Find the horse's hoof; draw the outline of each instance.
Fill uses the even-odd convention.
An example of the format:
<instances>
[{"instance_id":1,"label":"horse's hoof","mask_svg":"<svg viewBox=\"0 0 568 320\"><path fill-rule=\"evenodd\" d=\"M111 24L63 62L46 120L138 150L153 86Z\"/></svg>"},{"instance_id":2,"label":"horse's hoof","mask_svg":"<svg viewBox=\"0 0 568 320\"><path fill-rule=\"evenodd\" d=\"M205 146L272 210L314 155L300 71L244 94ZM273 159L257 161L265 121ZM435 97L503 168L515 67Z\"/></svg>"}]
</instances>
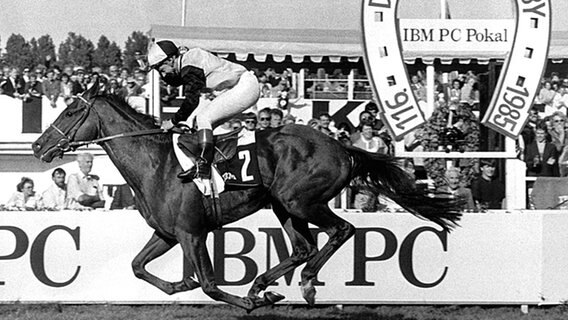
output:
<instances>
[{"instance_id":1,"label":"horse's hoof","mask_svg":"<svg viewBox=\"0 0 568 320\"><path fill-rule=\"evenodd\" d=\"M315 299L316 291L315 287L311 284L311 280L308 284L301 287L302 295L309 305L313 307L315 304Z\"/></svg>"},{"instance_id":2,"label":"horse's hoof","mask_svg":"<svg viewBox=\"0 0 568 320\"><path fill-rule=\"evenodd\" d=\"M264 298L269 302L272 304L274 304L284 299L286 297L274 291L268 291L264 293Z\"/></svg>"},{"instance_id":3,"label":"horse's hoof","mask_svg":"<svg viewBox=\"0 0 568 320\"><path fill-rule=\"evenodd\" d=\"M248 314L249 314L256 308L256 304L253 300L253 299L247 297L243 297L245 298L242 298L243 305L241 307L245 309L247 313Z\"/></svg>"}]
</instances>

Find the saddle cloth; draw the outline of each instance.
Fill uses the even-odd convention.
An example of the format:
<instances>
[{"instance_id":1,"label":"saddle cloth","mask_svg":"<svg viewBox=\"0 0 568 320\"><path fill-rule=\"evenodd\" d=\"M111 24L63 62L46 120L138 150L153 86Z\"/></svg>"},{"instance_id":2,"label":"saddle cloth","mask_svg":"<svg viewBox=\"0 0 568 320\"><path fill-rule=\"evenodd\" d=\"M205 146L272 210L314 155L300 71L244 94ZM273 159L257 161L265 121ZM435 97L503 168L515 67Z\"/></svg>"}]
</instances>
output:
<instances>
[{"instance_id":1,"label":"saddle cloth","mask_svg":"<svg viewBox=\"0 0 568 320\"><path fill-rule=\"evenodd\" d=\"M229 188L244 188L257 186L262 183L258 162L256 147L256 137L254 131L242 130L233 132L222 135L215 136L215 153L213 162L212 181L201 179L195 179L193 180L204 195L218 194ZM181 149L193 160L198 151L194 135L185 134L180 136L178 142Z\"/></svg>"}]
</instances>

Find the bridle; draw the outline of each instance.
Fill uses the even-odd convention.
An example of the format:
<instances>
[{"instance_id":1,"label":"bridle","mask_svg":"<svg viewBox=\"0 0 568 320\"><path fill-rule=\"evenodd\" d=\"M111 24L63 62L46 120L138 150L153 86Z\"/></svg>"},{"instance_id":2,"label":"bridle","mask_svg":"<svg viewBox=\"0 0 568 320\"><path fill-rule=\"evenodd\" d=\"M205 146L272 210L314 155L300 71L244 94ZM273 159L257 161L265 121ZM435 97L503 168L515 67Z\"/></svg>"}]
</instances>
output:
<instances>
[{"instance_id":1,"label":"bridle","mask_svg":"<svg viewBox=\"0 0 568 320\"><path fill-rule=\"evenodd\" d=\"M92 108L95 113L97 112L93 107L93 102L89 101L79 94L77 98L86 105L82 110L82 114L78 121L69 129L67 133L62 130L52 123L50 126L58 133L62 136L55 147L64 152L76 150L78 147L94 143L98 143L122 137L130 137L170 132L169 130L160 128L143 130L132 132L123 133L91 140L81 141L73 141L77 132L86 120ZM100 128L96 131L100 132ZM97 117L99 117L97 113ZM99 125L100 127L100 120Z\"/></svg>"},{"instance_id":2,"label":"bridle","mask_svg":"<svg viewBox=\"0 0 568 320\"><path fill-rule=\"evenodd\" d=\"M76 95L82 102L86 104L86 107L82 109L82 114L78 121L66 132L65 132L52 123L50 126L58 133L62 136L55 147L59 149L63 152L66 152L70 150L74 150L79 146L75 146L76 142L71 142L75 136L80 127L84 123L88 116L93 104L80 95Z\"/></svg>"}]
</instances>

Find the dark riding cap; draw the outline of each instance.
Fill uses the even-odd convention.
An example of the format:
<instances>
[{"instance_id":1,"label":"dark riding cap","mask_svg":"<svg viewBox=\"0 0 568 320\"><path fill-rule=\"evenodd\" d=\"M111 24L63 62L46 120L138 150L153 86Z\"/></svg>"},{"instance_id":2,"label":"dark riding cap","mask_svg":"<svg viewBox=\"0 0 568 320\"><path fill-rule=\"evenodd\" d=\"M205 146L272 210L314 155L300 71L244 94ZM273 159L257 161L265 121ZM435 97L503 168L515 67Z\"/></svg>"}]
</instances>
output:
<instances>
[{"instance_id":1,"label":"dark riding cap","mask_svg":"<svg viewBox=\"0 0 568 320\"><path fill-rule=\"evenodd\" d=\"M174 56L178 55L179 53L178 47L171 41L167 40L163 40L156 42L151 42L148 51L148 63L151 68L156 66L168 58Z\"/></svg>"}]
</instances>

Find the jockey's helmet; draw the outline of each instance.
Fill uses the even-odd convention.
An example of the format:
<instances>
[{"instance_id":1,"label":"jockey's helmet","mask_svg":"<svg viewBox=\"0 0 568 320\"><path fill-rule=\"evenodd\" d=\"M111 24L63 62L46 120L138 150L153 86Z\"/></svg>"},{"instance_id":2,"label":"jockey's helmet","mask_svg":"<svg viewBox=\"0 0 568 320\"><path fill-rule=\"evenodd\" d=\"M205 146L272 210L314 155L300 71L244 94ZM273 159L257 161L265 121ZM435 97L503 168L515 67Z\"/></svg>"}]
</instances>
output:
<instances>
[{"instance_id":1,"label":"jockey's helmet","mask_svg":"<svg viewBox=\"0 0 568 320\"><path fill-rule=\"evenodd\" d=\"M167 40L164 40L156 42L151 42L148 51L148 55L147 57L150 69L155 67L168 58L174 56L178 55L179 53L178 47L171 41Z\"/></svg>"}]
</instances>

